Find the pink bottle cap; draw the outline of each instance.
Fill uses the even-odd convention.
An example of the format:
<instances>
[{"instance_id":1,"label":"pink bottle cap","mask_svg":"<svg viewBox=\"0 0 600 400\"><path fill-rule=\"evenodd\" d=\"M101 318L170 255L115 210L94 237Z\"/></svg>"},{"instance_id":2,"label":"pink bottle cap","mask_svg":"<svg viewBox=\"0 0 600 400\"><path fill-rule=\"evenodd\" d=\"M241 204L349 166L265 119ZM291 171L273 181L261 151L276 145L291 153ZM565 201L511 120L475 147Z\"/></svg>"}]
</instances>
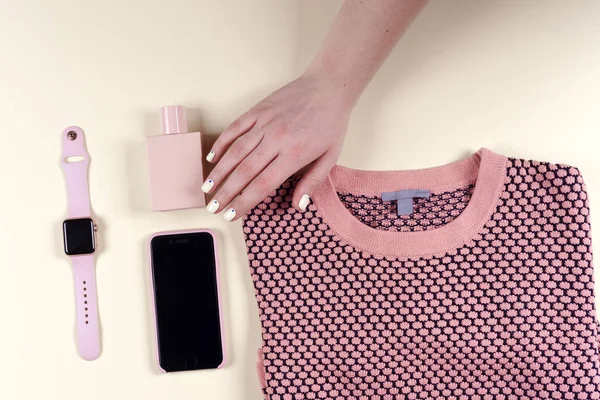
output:
<instances>
[{"instance_id":1,"label":"pink bottle cap","mask_svg":"<svg viewBox=\"0 0 600 400\"><path fill-rule=\"evenodd\" d=\"M173 106L166 106L161 108L161 126L163 134L169 134L186 133L188 132L188 128L186 116L186 111L184 106L177 105Z\"/></svg>"}]
</instances>

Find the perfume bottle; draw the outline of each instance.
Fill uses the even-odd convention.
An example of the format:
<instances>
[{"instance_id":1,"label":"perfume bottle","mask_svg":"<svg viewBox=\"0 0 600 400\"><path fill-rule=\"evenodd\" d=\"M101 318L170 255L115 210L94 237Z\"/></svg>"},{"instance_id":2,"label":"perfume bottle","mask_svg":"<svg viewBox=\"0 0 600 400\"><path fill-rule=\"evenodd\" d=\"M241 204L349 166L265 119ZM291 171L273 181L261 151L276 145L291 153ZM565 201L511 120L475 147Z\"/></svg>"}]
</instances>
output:
<instances>
[{"instance_id":1,"label":"perfume bottle","mask_svg":"<svg viewBox=\"0 0 600 400\"><path fill-rule=\"evenodd\" d=\"M159 211L203 207L205 206L205 195L201 189L203 178L201 136L200 132L188 132L185 107L177 105L161 107L161 119L162 135L147 137L147 148L149 164L152 210Z\"/></svg>"}]
</instances>

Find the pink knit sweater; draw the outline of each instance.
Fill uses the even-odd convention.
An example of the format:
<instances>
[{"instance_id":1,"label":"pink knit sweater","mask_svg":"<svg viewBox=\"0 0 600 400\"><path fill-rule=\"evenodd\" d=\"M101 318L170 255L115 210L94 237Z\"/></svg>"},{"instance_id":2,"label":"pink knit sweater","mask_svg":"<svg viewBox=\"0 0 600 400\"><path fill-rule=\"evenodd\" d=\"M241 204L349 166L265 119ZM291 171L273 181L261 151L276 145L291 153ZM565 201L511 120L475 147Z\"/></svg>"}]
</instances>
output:
<instances>
[{"instance_id":1,"label":"pink knit sweater","mask_svg":"<svg viewBox=\"0 0 600 400\"><path fill-rule=\"evenodd\" d=\"M419 170L374 172L335 166L305 212L298 212L290 205L295 179L289 180L244 218L244 231L262 327L263 346L259 351L259 373L265 399L600 399L599 336L594 299L594 286L588 202L583 178L576 167L510 158L482 149L467 159L440 167ZM381 193L401 189L429 189L431 198L415 199L413 214L397 216L395 203L381 201Z\"/></svg>"}]
</instances>

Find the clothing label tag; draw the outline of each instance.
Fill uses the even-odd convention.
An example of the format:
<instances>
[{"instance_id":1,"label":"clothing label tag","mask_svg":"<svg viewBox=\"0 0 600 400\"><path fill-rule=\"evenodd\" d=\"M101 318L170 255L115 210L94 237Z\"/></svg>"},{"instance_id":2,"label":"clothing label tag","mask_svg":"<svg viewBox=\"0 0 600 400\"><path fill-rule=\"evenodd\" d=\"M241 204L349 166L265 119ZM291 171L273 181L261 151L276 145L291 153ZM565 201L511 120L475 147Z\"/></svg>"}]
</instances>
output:
<instances>
[{"instance_id":1,"label":"clothing label tag","mask_svg":"<svg viewBox=\"0 0 600 400\"><path fill-rule=\"evenodd\" d=\"M424 190L408 189L406 190L402 190L391 192L382 192L382 201L390 201L397 200L397 211L398 215L409 215L413 213L413 198L430 198L430 190Z\"/></svg>"}]
</instances>

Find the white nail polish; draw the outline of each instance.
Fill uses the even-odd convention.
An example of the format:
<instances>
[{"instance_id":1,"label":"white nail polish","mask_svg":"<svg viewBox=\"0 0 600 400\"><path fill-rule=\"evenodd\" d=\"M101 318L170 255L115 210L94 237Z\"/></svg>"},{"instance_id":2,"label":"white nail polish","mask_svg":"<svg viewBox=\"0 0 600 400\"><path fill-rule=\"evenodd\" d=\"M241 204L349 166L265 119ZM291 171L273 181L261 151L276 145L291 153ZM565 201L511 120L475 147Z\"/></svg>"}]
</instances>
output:
<instances>
[{"instance_id":1,"label":"white nail polish","mask_svg":"<svg viewBox=\"0 0 600 400\"><path fill-rule=\"evenodd\" d=\"M209 193L212 188L214 187L214 183L213 180L209 179L206 181L205 181L201 187L201 190L205 193Z\"/></svg>"},{"instance_id":2,"label":"white nail polish","mask_svg":"<svg viewBox=\"0 0 600 400\"><path fill-rule=\"evenodd\" d=\"M306 209L309 204L311 199L309 195L308 194L304 194L301 198L299 202L299 207L302 211L306 210Z\"/></svg>"},{"instance_id":3,"label":"white nail polish","mask_svg":"<svg viewBox=\"0 0 600 400\"><path fill-rule=\"evenodd\" d=\"M209 213L214 214L218 209L220 205L218 201L216 200L212 200L207 206L206 208Z\"/></svg>"},{"instance_id":4,"label":"white nail polish","mask_svg":"<svg viewBox=\"0 0 600 400\"><path fill-rule=\"evenodd\" d=\"M232 207L225 212L223 216L225 220L230 221L231 221L236 217L236 213L234 209Z\"/></svg>"},{"instance_id":5,"label":"white nail polish","mask_svg":"<svg viewBox=\"0 0 600 400\"><path fill-rule=\"evenodd\" d=\"M208 162L212 162L215 156L215 154L214 150L211 150L206 157L206 159Z\"/></svg>"}]
</instances>

